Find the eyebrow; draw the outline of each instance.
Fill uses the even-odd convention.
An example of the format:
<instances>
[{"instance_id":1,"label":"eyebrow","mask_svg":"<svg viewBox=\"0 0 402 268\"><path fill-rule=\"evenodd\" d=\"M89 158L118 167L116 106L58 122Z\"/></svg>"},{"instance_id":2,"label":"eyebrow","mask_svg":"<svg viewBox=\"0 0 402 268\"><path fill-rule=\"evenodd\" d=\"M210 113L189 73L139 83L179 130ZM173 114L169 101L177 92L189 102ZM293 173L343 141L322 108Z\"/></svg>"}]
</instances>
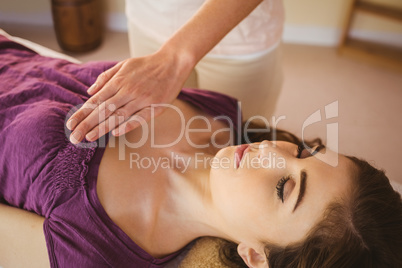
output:
<instances>
[{"instance_id":1,"label":"eyebrow","mask_svg":"<svg viewBox=\"0 0 402 268\"><path fill-rule=\"evenodd\" d=\"M294 208L292 212L294 212L300 204L302 201L305 194L307 179L307 174L305 170L302 170L300 174L300 183L299 192L296 203L295 204Z\"/></svg>"}]
</instances>

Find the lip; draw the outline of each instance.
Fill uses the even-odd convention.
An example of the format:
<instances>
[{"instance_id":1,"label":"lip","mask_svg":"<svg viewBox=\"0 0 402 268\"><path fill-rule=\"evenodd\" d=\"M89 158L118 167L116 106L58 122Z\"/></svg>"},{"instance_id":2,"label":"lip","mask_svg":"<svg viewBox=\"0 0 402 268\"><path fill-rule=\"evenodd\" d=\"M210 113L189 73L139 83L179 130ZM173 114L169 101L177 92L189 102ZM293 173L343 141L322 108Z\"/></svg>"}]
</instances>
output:
<instances>
[{"instance_id":1,"label":"lip","mask_svg":"<svg viewBox=\"0 0 402 268\"><path fill-rule=\"evenodd\" d=\"M236 168L238 168L242 159L246 152L245 151L251 146L247 144L244 144L237 147L235 153L235 160Z\"/></svg>"}]
</instances>

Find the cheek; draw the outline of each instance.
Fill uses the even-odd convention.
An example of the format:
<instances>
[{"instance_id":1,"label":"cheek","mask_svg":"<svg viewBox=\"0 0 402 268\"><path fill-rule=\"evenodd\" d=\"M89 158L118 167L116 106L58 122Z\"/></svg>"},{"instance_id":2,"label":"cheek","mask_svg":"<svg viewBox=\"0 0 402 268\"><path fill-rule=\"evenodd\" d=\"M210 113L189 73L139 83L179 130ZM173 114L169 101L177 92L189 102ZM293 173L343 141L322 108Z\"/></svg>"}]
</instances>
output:
<instances>
[{"instance_id":1,"label":"cheek","mask_svg":"<svg viewBox=\"0 0 402 268\"><path fill-rule=\"evenodd\" d=\"M261 241L261 239L272 235L271 233L278 219L277 203L272 191L270 191L266 184L258 185L252 189L248 189L246 188L242 190L242 195L234 203L232 209L233 215L229 218L239 226L239 231L250 241Z\"/></svg>"},{"instance_id":2,"label":"cheek","mask_svg":"<svg viewBox=\"0 0 402 268\"><path fill-rule=\"evenodd\" d=\"M242 172L227 174L221 170L211 170L211 189L213 198L222 212L231 220L236 221L240 224L247 224L244 226L249 226L253 223L263 222L262 218L266 220L269 216L274 214L276 202L275 195L275 183L271 180L265 178L257 170L243 170Z\"/></svg>"},{"instance_id":3,"label":"cheek","mask_svg":"<svg viewBox=\"0 0 402 268\"><path fill-rule=\"evenodd\" d=\"M242 198L243 194L242 189L244 186L242 181L233 170L222 168L211 168L210 175L210 181L211 193L215 203L217 203L217 206L222 208L222 210L226 210L231 209L232 205Z\"/></svg>"}]
</instances>

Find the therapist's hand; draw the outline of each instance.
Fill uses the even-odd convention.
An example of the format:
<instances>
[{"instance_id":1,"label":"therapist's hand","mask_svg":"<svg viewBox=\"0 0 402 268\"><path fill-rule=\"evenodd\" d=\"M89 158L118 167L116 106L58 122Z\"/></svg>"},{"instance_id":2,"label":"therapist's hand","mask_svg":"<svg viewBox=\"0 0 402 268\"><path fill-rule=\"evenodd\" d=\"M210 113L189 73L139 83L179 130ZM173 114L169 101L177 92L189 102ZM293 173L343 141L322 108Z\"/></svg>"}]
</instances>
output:
<instances>
[{"instance_id":1,"label":"therapist's hand","mask_svg":"<svg viewBox=\"0 0 402 268\"><path fill-rule=\"evenodd\" d=\"M151 119L151 116L157 116L161 114L165 108L161 106L151 108L151 104L171 103L176 98L193 67L190 60L186 60L186 55L176 55L176 53L169 53L159 51L159 52L145 57L128 59L119 63L99 76L94 84L88 89L88 93L93 96L78 110L71 116L67 123L67 128L73 131L70 137L70 141L75 144L79 143L85 138L90 141L96 140L111 131L113 135L118 136L122 135L132 130Z\"/></svg>"},{"instance_id":2,"label":"therapist's hand","mask_svg":"<svg viewBox=\"0 0 402 268\"><path fill-rule=\"evenodd\" d=\"M112 130L112 134L121 135L139 126L140 122L149 121L151 117L151 104L170 103L175 99L194 66L233 28L260 4L263 0L234 1L206 0L197 13L170 38L164 43L159 51L147 57L130 59L122 62L104 73L97 80L94 86L89 89L89 94L94 94L70 119L67 123L67 127L73 131L70 138L73 143L78 143L85 137L90 141L95 140ZM158 107L153 110L155 116L163 112L163 107Z\"/></svg>"}]
</instances>

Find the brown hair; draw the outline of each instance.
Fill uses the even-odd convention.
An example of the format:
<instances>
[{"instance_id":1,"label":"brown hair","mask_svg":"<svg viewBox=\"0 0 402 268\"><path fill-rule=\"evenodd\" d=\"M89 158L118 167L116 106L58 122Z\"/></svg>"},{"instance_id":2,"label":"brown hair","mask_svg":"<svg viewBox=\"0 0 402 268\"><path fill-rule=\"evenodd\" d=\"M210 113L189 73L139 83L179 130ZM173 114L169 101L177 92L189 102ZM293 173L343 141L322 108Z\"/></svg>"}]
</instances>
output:
<instances>
[{"instance_id":1,"label":"brown hair","mask_svg":"<svg viewBox=\"0 0 402 268\"><path fill-rule=\"evenodd\" d=\"M376 169L365 161L354 157L347 157L357 166L357 171L353 178L351 190L348 199L331 203L327 208L321 221L309 232L304 240L282 247L270 243L266 243L266 255L270 268L277 267L327 267L402 267L402 203L401 196L393 189L383 171ZM231 267L247 267L237 253L237 245L227 241L221 249L221 260ZM292 134L280 130L276 134L278 140L284 140L296 143L301 141ZM269 135L258 139L272 138Z\"/></svg>"}]
</instances>

